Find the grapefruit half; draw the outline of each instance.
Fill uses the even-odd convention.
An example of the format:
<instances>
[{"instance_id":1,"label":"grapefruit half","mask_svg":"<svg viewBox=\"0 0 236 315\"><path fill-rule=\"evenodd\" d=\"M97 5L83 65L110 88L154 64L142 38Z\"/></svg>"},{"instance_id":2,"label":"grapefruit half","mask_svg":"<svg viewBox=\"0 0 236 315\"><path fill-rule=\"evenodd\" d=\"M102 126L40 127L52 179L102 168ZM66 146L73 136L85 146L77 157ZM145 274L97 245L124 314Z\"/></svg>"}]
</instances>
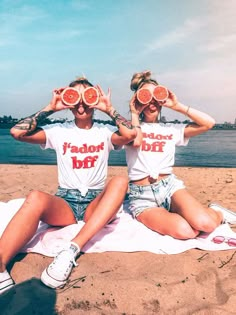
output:
<instances>
[{"instance_id":1,"label":"grapefruit half","mask_svg":"<svg viewBox=\"0 0 236 315\"><path fill-rule=\"evenodd\" d=\"M89 106L96 105L98 103L99 99L99 94L97 89L93 87L87 87L84 91L82 95L82 98L85 104Z\"/></svg>"},{"instance_id":2,"label":"grapefruit half","mask_svg":"<svg viewBox=\"0 0 236 315\"><path fill-rule=\"evenodd\" d=\"M156 101L166 101L168 97L169 94L167 88L163 86L159 85L154 89L153 94L153 96Z\"/></svg>"},{"instance_id":3,"label":"grapefruit half","mask_svg":"<svg viewBox=\"0 0 236 315\"><path fill-rule=\"evenodd\" d=\"M65 105L72 106L78 104L80 100L81 96L78 90L74 88L70 87L68 87L62 92L61 97L62 101Z\"/></svg>"},{"instance_id":4,"label":"grapefruit half","mask_svg":"<svg viewBox=\"0 0 236 315\"><path fill-rule=\"evenodd\" d=\"M137 99L139 102L139 103L143 104L147 104L152 100L152 96L151 92L147 89L144 88L137 91Z\"/></svg>"}]
</instances>

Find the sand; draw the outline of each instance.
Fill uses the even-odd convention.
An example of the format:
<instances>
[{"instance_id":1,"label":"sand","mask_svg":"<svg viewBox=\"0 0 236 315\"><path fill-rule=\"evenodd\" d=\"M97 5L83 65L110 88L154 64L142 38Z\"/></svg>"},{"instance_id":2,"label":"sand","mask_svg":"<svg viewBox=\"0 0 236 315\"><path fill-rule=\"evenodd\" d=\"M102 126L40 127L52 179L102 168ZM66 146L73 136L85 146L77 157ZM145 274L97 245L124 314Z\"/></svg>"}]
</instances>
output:
<instances>
[{"instance_id":1,"label":"sand","mask_svg":"<svg viewBox=\"0 0 236 315\"><path fill-rule=\"evenodd\" d=\"M44 268L50 263L53 259L38 254L18 255L10 265L12 276L18 285L16 294L8 295L7 302L0 299L1 314L54 314L124 314L130 315L163 314L236 314L236 250L220 251L204 251L193 249L177 255L159 255L147 252L124 253L116 252L85 254L78 259L79 266L73 269L69 284L64 289L58 290L45 289L38 280ZM175 174L182 178L191 193L206 206L211 201L216 201L236 211L236 169L222 168L202 168L180 167L175 169ZM30 190L37 189L54 194L57 187L57 173L56 166L31 165L0 165L0 201L8 201L12 199L25 197ZM126 167L109 167L109 178L117 174L126 176ZM26 313L13 312L22 304L29 304ZM1 306L5 303L10 303L8 309ZM236 227L232 226L235 232Z\"/></svg>"}]
</instances>

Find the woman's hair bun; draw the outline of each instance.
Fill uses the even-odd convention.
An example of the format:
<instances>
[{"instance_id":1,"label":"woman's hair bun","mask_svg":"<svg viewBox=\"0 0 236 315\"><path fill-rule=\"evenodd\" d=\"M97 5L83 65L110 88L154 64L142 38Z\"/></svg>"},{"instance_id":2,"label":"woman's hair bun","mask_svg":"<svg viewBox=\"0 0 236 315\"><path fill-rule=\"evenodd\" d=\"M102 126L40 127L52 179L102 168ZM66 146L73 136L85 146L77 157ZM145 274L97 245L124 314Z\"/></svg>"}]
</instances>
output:
<instances>
[{"instance_id":1,"label":"woman's hair bun","mask_svg":"<svg viewBox=\"0 0 236 315\"><path fill-rule=\"evenodd\" d=\"M145 71L137 73L134 74L131 80L130 89L133 91L137 91L142 83L149 82L154 82L156 81L151 78L151 74L152 74L150 70L145 70Z\"/></svg>"}]
</instances>

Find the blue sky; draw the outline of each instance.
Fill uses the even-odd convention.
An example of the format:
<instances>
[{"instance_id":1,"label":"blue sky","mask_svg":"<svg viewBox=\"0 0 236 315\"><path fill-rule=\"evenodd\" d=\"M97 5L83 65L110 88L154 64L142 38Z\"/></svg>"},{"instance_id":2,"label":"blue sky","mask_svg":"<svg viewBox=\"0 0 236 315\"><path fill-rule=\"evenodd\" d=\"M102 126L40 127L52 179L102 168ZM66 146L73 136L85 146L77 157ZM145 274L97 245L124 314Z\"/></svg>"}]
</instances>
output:
<instances>
[{"instance_id":1,"label":"blue sky","mask_svg":"<svg viewBox=\"0 0 236 315\"><path fill-rule=\"evenodd\" d=\"M0 77L1 83L0 104L0 116L9 115L19 118L33 114L49 102L52 90L57 87L65 86L77 76L85 75L94 84L100 84L106 92L109 86L112 91L112 101L120 113L128 117L128 104L132 94L129 87L132 74L149 68L159 83L174 91L181 102L209 113L219 122L229 121L233 123L236 116L236 56L236 24L235 20L236 4L235 0L125 0L57 0L53 1L43 0L0 0ZM165 109L163 113L168 119L185 118L172 110ZM61 117L71 117L67 111L57 115ZM95 117L104 118L97 112Z\"/></svg>"}]
</instances>

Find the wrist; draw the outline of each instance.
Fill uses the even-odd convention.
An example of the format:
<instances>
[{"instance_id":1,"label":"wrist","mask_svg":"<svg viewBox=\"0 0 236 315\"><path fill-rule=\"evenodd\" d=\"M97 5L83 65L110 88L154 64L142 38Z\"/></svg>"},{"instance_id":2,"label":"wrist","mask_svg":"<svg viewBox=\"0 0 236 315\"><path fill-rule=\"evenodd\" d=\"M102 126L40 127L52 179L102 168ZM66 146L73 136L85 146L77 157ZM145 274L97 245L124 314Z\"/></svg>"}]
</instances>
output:
<instances>
[{"instance_id":1,"label":"wrist","mask_svg":"<svg viewBox=\"0 0 236 315\"><path fill-rule=\"evenodd\" d=\"M187 116L188 116L190 108L190 106L187 106L187 108L184 114Z\"/></svg>"},{"instance_id":2,"label":"wrist","mask_svg":"<svg viewBox=\"0 0 236 315\"><path fill-rule=\"evenodd\" d=\"M175 104L174 109L179 112L186 115L189 111L189 109L190 107L179 102Z\"/></svg>"},{"instance_id":3,"label":"wrist","mask_svg":"<svg viewBox=\"0 0 236 315\"><path fill-rule=\"evenodd\" d=\"M54 104L52 104L51 102L42 110L47 111L54 111L55 112L56 111L55 108Z\"/></svg>"},{"instance_id":4,"label":"wrist","mask_svg":"<svg viewBox=\"0 0 236 315\"><path fill-rule=\"evenodd\" d=\"M107 114L110 116L112 116L115 110L115 108L114 107L110 107L107 111Z\"/></svg>"},{"instance_id":5,"label":"wrist","mask_svg":"<svg viewBox=\"0 0 236 315\"><path fill-rule=\"evenodd\" d=\"M136 110L131 110L131 116L133 114L139 116L140 115L139 112L135 111Z\"/></svg>"}]
</instances>

